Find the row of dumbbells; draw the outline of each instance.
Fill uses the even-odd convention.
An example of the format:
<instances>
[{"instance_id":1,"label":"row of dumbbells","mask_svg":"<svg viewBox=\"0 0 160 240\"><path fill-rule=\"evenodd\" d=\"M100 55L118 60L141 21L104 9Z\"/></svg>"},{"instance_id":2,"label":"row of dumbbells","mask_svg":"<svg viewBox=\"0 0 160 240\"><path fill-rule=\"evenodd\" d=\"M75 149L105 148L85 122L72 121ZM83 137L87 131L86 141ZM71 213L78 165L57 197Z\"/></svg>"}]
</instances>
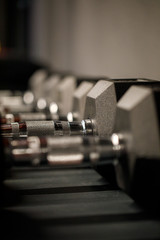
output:
<instances>
[{"instance_id":1,"label":"row of dumbbells","mask_svg":"<svg viewBox=\"0 0 160 240\"><path fill-rule=\"evenodd\" d=\"M14 137L20 135L17 129L22 127L12 123L26 121L26 123L22 126L27 129L27 135L56 135L73 135L82 132L83 136L88 129L88 134L93 131L98 131L94 134L101 136L105 136L111 133L113 128L115 116L116 103L125 92L131 85L145 85L143 84L153 86L159 83L149 80L136 79L126 80L111 80L107 78L97 84L99 79L92 79L84 81L81 79L77 79L73 76L67 76L61 79L59 75L52 75L46 79L48 73L44 70L38 70L29 80L29 86L32 91L28 91L23 94L23 96L16 96L0 97L0 101L2 110L2 123L11 123L12 133ZM55 122L58 126L55 126L54 130L58 129L58 132L53 133L53 123L49 128L49 122L44 126L44 121L39 129L41 122L36 123L35 120L69 120L70 123L74 120L83 122L71 124L69 132L68 126L64 122ZM94 130L92 129L89 119L95 120L96 125ZM32 129L35 133L31 131L29 125L31 124L35 125ZM27 120L34 120L35 122L27 122ZM36 132L36 124L38 125L38 132ZM5 114L6 108L9 114ZM22 130L22 136L26 134ZM59 131L59 127L62 129L62 132ZM48 125L48 131L46 130Z\"/></svg>"},{"instance_id":2,"label":"row of dumbbells","mask_svg":"<svg viewBox=\"0 0 160 240\"><path fill-rule=\"evenodd\" d=\"M100 173L108 177L108 169L110 165L114 166L117 181L118 185L138 201L149 203L153 201L158 204L158 190L160 186L160 159L159 118L159 82L148 80L111 80L107 79L96 81L92 85L91 89L86 92L81 87L82 82L75 91L79 93L79 98L83 97L83 102L86 101L85 105L83 118L79 119L81 121L62 121L58 120L38 121L12 122L9 124L2 124L1 128L3 136L9 137L3 140L5 146L10 146L5 149L12 149L8 156L12 158L17 163L25 162L29 160L35 164L40 164L44 163L53 166L57 165L90 164L99 169ZM9 138L15 138L11 142ZM73 137L67 135L75 135ZM149 195L148 188L150 189Z\"/></svg>"}]
</instances>

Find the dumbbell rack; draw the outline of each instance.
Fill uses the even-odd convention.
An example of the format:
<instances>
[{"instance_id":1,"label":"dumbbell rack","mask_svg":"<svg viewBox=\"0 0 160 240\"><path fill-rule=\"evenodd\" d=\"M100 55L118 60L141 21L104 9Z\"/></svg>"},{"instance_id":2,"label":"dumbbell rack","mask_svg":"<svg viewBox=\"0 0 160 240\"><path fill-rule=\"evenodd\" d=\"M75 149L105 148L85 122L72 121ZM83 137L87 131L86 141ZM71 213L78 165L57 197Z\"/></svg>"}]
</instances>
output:
<instances>
[{"instance_id":1,"label":"dumbbell rack","mask_svg":"<svg viewBox=\"0 0 160 240\"><path fill-rule=\"evenodd\" d=\"M97 173L93 169L87 168L83 169L81 168L47 169L47 167L42 167L38 169L34 168L13 168L11 173L12 177L8 177L4 182L8 187L15 190L15 194L20 198L18 203L4 208L1 215L3 219L1 226L5 231L6 239L9 239L12 235L12 239L84 239L133 239L160 239L160 220L157 215L147 212L136 204L133 200L120 190L112 186Z\"/></svg>"},{"instance_id":2,"label":"dumbbell rack","mask_svg":"<svg viewBox=\"0 0 160 240\"><path fill-rule=\"evenodd\" d=\"M109 183L94 170L90 168L73 167L59 168L52 168L44 167L33 168L13 167L10 171L4 182L8 192L5 206L0 209L1 233L2 239L24 239L34 239L39 240L43 239L47 240L54 239L98 240L109 239L143 240L160 239L160 214L149 211L137 205L133 199L132 199L122 191ZM150 193L148 188L148 195Z\"/></svg>"}]
</instances>

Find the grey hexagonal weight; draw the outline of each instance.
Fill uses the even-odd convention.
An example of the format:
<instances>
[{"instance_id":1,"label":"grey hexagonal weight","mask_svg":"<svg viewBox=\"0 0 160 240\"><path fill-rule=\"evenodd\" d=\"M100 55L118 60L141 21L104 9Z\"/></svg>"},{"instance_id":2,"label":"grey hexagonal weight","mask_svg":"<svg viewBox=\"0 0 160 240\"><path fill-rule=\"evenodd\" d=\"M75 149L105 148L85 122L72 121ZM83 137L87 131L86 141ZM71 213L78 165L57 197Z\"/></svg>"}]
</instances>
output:
<instances>
[{"instance_id":1,"label":"grey hexagonal weight","mask_svg":"<svg viewBox=\"0 0 160 240\"><path fill-rule=\"evenodd\" d=\"M55 75L50 75L52 76L48 77L44 85L44 97L49 105L51 103L53 102L57 102L58 100L58 93L57 91L58 85L60 82L60 76L57 74L53 74Z\"/></svg>"},{"instance_id":2,"label":"grey hexagonal weight","mask_svg":"<svg viewBox=\"0 0 160 240\"><path fill-rule=\"evenodd\" d=\"M29 79L28 81L29 87L33 93L35 98L35 100L36 100L42 97L43 91L43 85L46 79L48 74L47 70L43 69L37 69L39 70L35 71Z\"/></svg>"},{"instance_id":3,"label":"grey hexagonal weight","mask_svg":"<svg viewBox=\"0 0 160 240\"><path fill-rule=\"evenodd\" d=\"M73 115L76 119L80 121L80 120L84 119L84 115L86 99L88 93L92 88L94 85L95 84L85 81L83 81L75 91L73 97L73 107L72 111Z\"/></svg>"},{"instance_id":4,"label":"grey hexagonal weight","mask_svg":"<svg viewBox=\"0 0 160 240\"><path fill-rule=\"evenodd\" d=\"M134 174L135 165L137 157L142 158L144 157L149 158L160 158L160 146L159 131L158 120L156 110L154 97L151 89L149 88L132 86L123 96L120 100L117 105L117 112L115 126L115 132L122 134L123 137L126 138L126 146L129 154L127 160L128 174L126 176L121 163L116 166L117 176L117 180L121 188L125 189L129 188L132 178Z\"/></svg>"},{"instance_id":5,"label":"grey hexagonal weight","mask_svg":"<svg viewBox=\"0 0 160 240\"><path fill-rule=\"evenodd\" d=\"M132 143L133 151L140 156L156 157L160 155L160 149L159 130L156 110L154 98L152 91L150 88L132 86L124 95L120 100L117 105L117 113L115 125L115 131L127 133L130 133L132 138Z\"/></svg>"},{"instance_id":6,"label":"grey hexagonal weight","mask_svg":"<svg viewBox=\"0 0 160 240\"><path fill-rule=\"evenodd\" d=\"M86 100L84 119L91 119L94 125L95 130L95 134L101 136L99 137L104 137L111 134L113 132L113 128L115 119L116 107L117 102L116 101L116 95L115 90L114 83L104 80L99 80L95 85L88 94Z\"/></svg>"},{"instance_id":7,"label":"grey hexagonal weight","mask_svg":"<svg viewBox=\"0 0 160 240\"><path fill-rule=\"evenodd\" d=\"M66 76L60 83L57 90L58 92L58 104L60 112L63 115L67 115L67 113L72 111L73 97L74 92L76 87L76 78L73 76Z\"/></svg>"}]
</instances>

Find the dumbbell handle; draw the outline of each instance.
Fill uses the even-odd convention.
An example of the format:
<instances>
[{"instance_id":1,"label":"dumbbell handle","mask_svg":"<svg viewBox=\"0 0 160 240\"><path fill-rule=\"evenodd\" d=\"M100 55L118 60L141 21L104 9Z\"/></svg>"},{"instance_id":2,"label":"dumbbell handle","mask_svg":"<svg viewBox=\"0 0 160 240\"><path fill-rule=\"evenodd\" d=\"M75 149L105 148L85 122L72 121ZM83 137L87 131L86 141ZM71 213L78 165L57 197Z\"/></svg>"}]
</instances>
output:
<instances>
[{"instance_id":1,"label":"dumbbell handle","mask_svg":"<svg viewBox=\"0 0 160 240\"><path fill-rule=\"evenodd\" d=\"M74 137L65 137L61 138L57 137L51 138L52 137L46 138L43 145L41 139L37 137L28 137L28 144L26 148L22 148L14 147L15 144L11 145L11 153L10 151L12 157L16 163L23 164L26 160L31 162L35 159L39 159L38 164L42 161L46 163L51 166L62 165L66 165L89 164L102 164L110 163L119 158L123 153L124 155L125 148L123 143L115 143L113 140L113 136L107 138L91 137L72 136ZM17 144L20 146L22 144ZM20 142L21 140L17 140Z\"/></svg>"},{"instance_id":2,"label":"dumbbell handle","mask_svg":"<svg viewBox=\"0 0 160 240\"><path fill-rule=\"evenodd\" d=\"M32 120L36 121L51 120L55 120L68 121L67 116L63 115L53 114L48 114L41 112L28 112L26 113L13 114L9 113L11 114L6 114L5 116L1 117L1 124L9 124L13 122L17 122L30 121L34 121ZM77 119L75 118L74 118L72 119Z\"/></svg>"},{"instance_id":3,"label":"dumbbell handle","mask_svg":"<svg viewBox=\"0 0 160 240\"><path fill-rule=\"evenodd\" d=\"M65 121L33 121L19 122L21 123L16 122L9 124L2 124L1 127L2 131L2 135L8 137L14 137L35 136L63 136L82 135L82 136L89 135L93 135L94 130L94 126L93 122L89 119L85 119L87 120L82 120L81 122L75 121L71 122Z\"/></svg>"}]
</instances>

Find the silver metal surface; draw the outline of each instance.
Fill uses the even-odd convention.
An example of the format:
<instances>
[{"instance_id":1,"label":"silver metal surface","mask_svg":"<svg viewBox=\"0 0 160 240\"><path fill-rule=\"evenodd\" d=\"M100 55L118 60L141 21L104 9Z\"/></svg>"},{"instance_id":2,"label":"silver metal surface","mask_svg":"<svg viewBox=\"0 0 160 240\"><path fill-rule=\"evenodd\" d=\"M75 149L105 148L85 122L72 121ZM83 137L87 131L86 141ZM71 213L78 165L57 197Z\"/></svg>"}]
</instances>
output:
<instances>
[{"instance_id":1,"label":"silver metal surface","mask_svg":"<svg viewBox=\"0 0 160 240\"><path fill-rule=\"evenodd\" d=\"M21 113L19 114L21 121L25 121L32 120L30 121L37 120L46 120L46 114L42 113L37 113L39 112L35 113Z\"/></svg>"},{"instance_id":2,"label":"silver metal surface","mask_svg":"<svg viewBox=\"0 0 160 240\"><path fill-rule=\"evenodd\" d=\"M15 107L23 104L23 100L22 96L0 96L0 102L3 106L8 107Z\"/></svg>"},{"instance_id":3,"label":"silver metal surface","mask_svg":"<svg viewBox=\"0 0 160 240\"><path fill-rule=\"evenodd\" d=\"M48 152L47 159L51 165L64 165L73 164L71 165L77 164L86 163L95 165L111 163L111 161L114 165L114 160L119 158L124 152L125 146L124 148L124 144L118 144L114 145L111 138L105 139L104 139L97 137L89 137L85 138L80 136L78 137L70 137L70 139L69 139L65 137L62 138L57 141L57 138L49 139L53 142L50 144L50 148L48 148ZM65 145L65 147L63 147L63 142ZM54 143L57 142L57 145Z\"/></svg>"},{"instance_id":4,"label":"silver metal surface","mask_svg":"<svg viewBox=\"0 0 160 240\"><path fill-rule=\"evenodd\" d=\"M40 148L41 147L40 143L40 139L39 138L35 136L32 136L27 138L28 143L28 147L36 150Z\"/></svg>"},{"instance_id":5,"label":"silver metal surface","mask_svg":"<svg viewBox=\"0 0 160 240\"><path fill-rule=\"evenodd\" d=\"M82 144L83 140L81 136L72 136L74 137L69 136L69 137L66 136L62 138L60 137L48 137L47 140L47 147L50 149L61 149L76 148L78 145L78 147Z\"/></svg>"},{"instance_id":6,"label":"silver metal surface","mask_svg":"<svg viewBox=\"0 0 160 240\"><path fill-rule=\"evenodd\" d=\"M52 166L54 166L59 165L57 166L64 165L78 165L82 163L84 159L84 155L81 153L76 153L72 154L74 153L57 154L51 153L47 155L47 159L48 163Z\"/></svg>"},{"instance_id":7,"label":"silver metal surface","mask_svg":"<svg viewBox=\"0 0 160 240\"><path fill-rule=\"evenodd\" d=\"M57 136L70 135L70 127L68 122L66 121L54 121L54 136Z\"/></svg>"},{"instance_id":8,"label":"silver metal surface","mask_svg":"<svg viewBox=\"0 0 160 240\"><path fill-rule=\"evenodd\" d=\"M94 135L94 128L92 120L88 119L83 120L81 121L83 128L83 135L85 136Z\"/></svg>"},{"instance_id":9,"label":"silver metal surface","mask_svg":"<svg viewBox=\"0 0 160 240\"><path fill-rule=\"evenodd\" d=\"M33 108L33 106L31 105L20 104L22 105L17 105L13 106L9 107L11 106L8 106L9 110L14 113L18 113L19 115L20 112L24 112L22 113L27 112L32 112Z\"/></svg>"}]
</instances>

